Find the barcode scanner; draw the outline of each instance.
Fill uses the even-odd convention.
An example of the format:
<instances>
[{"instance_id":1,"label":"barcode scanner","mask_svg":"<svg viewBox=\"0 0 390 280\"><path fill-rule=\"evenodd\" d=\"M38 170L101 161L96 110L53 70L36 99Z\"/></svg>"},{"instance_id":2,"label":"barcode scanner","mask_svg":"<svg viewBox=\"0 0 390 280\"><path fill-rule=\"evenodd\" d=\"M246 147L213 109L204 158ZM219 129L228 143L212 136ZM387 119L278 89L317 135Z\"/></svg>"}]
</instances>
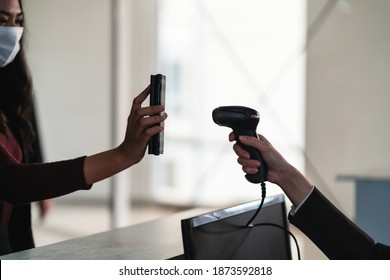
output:
<instances>
[{"instance_id":1,"label":"barcode scanner","mask_svg":"<svg viewBox=\"0 0 390 280\"><path fill-rule=\"evenodd\" d=\"M246 174L245 176L248 181L252 183L263 183L266 181L267 173L267 166L260 154L259 151L252 147L247 146L243 144L239 141L239 136L243 135L257 137L256 129L260 119L259 113L255 110L247 107L241 106L223 106L217 108L213 110L212 115L214 122L219 125L228 127L232 129L234 133L237 144L244 149L249 152L251 159L255 159L260 161L261 165L256 174Z\"/></svg>"}]
</instances>

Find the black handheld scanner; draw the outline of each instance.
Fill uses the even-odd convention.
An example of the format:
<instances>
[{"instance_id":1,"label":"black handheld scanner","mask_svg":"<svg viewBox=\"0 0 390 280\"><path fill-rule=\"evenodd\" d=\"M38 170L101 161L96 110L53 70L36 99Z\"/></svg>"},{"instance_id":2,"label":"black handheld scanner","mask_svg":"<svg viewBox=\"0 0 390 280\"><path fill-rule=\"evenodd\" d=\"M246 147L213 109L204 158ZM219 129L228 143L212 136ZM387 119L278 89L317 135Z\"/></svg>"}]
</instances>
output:
<instances>
[{"instance_id":1,"label":"black handheld scanner","mask_svg":"<svg viewBox=\"0 0 390 280\"><path fill-rule=\"evenodd\" d=\"M259 113L255 110L247 107L239 106L223 106L217 108L213 110L212 115L214 122L219 125L228 127L232 128L235 135L235 139L238 145L250 153L250 158L260 161L261 165L257 173L255 174L246 174L245 176L248 181L252 183L262 183L266 181L267 171L267 167L258 150L248 146L242 144L239 140L239 136L242 135L257 137L256 129L260 119Z\"/></svg>"}]
</instances>

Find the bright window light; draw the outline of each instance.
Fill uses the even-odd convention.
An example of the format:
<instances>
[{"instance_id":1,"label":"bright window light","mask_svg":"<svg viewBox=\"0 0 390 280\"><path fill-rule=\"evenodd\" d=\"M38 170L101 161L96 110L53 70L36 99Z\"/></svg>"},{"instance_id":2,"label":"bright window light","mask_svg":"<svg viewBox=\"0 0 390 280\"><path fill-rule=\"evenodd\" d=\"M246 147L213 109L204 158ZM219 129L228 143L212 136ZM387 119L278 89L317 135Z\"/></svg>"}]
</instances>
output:
<instances>
[{"instance_id":1,"label":"bright window light","mask_svg":"<svg viewBox=\"0 0 390 280\"><path fill-rule=\"evenodd\" d=\"M217 126L213 121L211 115L213 109L220 106L233 105L247 106L257 110L261 116L257 131L267 137L284 155L288 160L303 171L304 159L302 153L304 145L305 89L305 55L306 1L266 0L159 0L158 5L158 71L167 76L166 108L169 113L169 121L166 125L165 138L165 154L152 162L151 183L153 197L160 202L187 205L222 205L257 199L261 196L260 187L246 181L228 139L230 129ZM281 193L278 187L268 183L267 194Z\"/></svg>"}]
</instances>

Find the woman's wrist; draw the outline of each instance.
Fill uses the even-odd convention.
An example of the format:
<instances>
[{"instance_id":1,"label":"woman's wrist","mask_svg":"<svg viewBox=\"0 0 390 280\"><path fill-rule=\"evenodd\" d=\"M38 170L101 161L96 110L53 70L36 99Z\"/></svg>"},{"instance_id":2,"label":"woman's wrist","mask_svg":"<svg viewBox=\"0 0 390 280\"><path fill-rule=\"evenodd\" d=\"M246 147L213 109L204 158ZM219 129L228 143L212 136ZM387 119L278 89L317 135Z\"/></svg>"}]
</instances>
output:
<instances>
[{"instance_id":1,"label":"woman's wrist","mask_svg":"<svg viewBox=\"0 0 390 280\"><path fill-rule=\"evenodd\" d=\"M125 145L122 143L114 149L115 153L115 160L118 166L120 166L124 169L123 170L128 168L137 163L136 160L134 160L131 153L127 151Z\"/></svg>"},{"instance_id":2,"label":"woman's wrist","mask_svg":"<svg viewBox=\"0 0 390 280\"><path fill-rule=\"evenodd\" d=\"M107 151L86 157L84 164L84 173L85 179L87 184L92 184L97 182L108 178L126 169L135 164L124 152L121 146Z\"/></svg>"}]
</instances>

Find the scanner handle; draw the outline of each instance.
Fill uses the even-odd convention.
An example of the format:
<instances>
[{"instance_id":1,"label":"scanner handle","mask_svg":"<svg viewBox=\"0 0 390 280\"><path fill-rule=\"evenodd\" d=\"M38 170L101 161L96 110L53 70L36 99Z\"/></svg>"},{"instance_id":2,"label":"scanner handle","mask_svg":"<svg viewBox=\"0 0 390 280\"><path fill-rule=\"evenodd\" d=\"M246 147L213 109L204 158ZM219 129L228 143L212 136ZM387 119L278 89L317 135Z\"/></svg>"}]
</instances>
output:
<instances>
[{"instance_id":1,"label":"scanner handle","mask_svg":"<svg viewBox=\"0 0 390 280\"><path fill-rule=\"evenodd\" d=\"M235 136L235 139L240 147L249 152L250 155L250 159L254 159L259 161L260 162L260 166L257 173L255 174L246 174L245 176L248 181L252 183L262 183L266 181L267 173L268 169L266 164L262 157L261 158L260 152L256 149L243 144L239 141L239 136L243 135L257 137L257 135L255 131L233 131Z\"/></svg>"}]
</instances>

